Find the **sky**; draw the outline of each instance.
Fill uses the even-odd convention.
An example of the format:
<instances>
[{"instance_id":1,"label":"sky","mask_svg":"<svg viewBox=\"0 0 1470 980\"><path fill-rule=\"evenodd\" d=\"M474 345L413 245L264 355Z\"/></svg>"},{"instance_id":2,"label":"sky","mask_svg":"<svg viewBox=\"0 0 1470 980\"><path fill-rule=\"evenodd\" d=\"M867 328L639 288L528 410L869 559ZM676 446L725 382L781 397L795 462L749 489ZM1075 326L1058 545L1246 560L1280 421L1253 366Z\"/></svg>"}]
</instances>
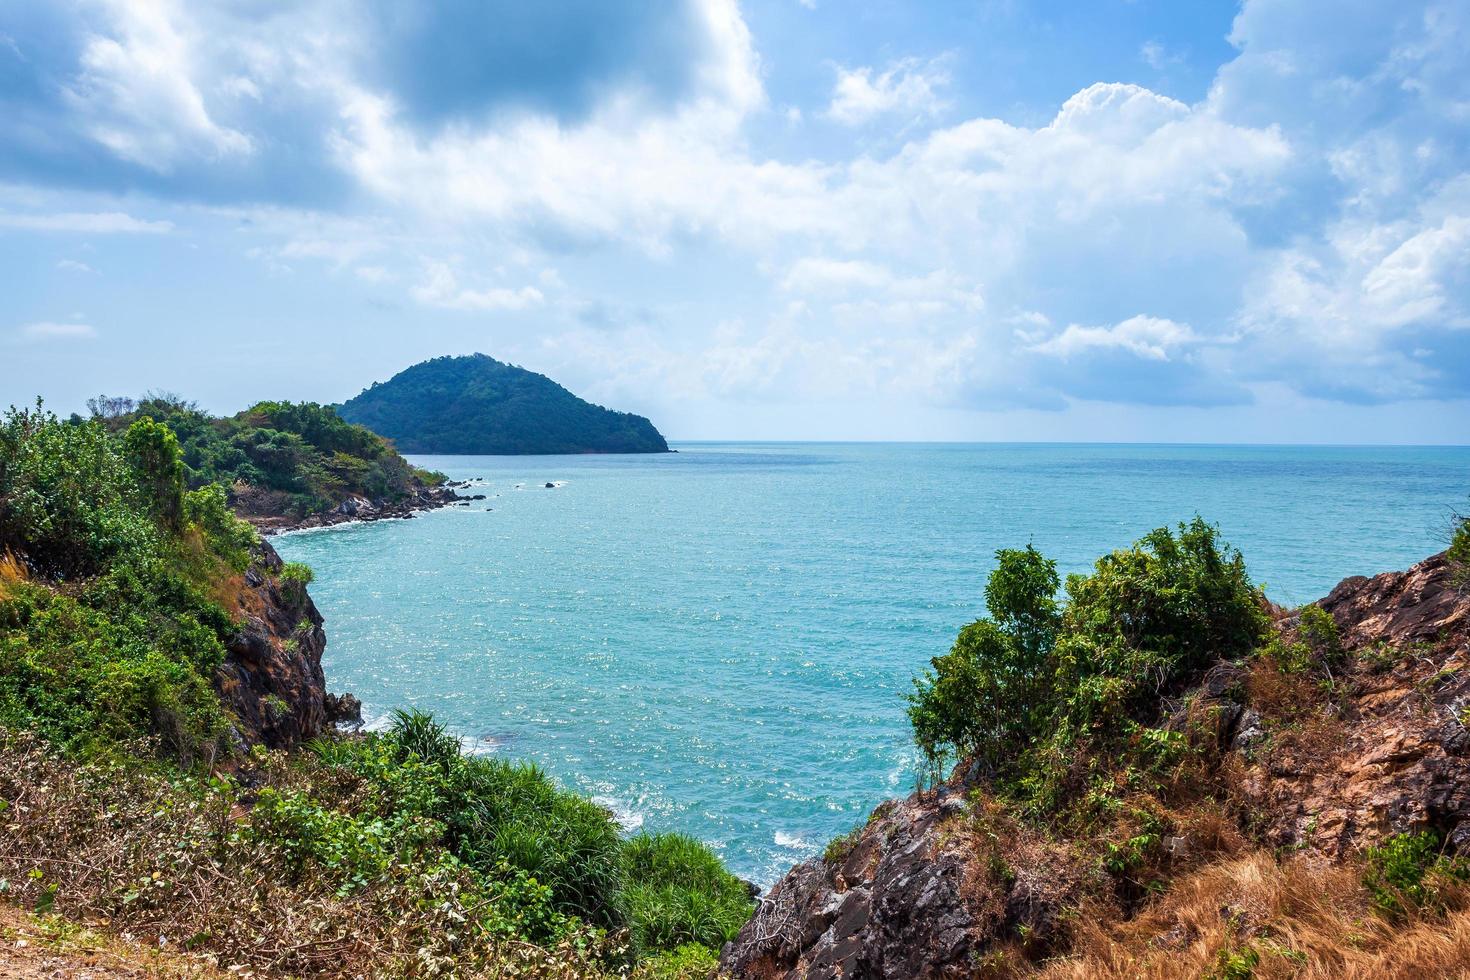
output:
<instances>
[{"instance_id":1,"label":"sky","mask_svg":"<svg viewBox=\"0 0 1470 980\"><path fill-rule=\"evenodd\" d=\"M222 414L269 397L338 402L426 357L479 351L547 374L592 401L649 416L669 438L1384 443L1465 443L1470 413L1470 5L1460 0L977 0L904 4L893 0L568 0L548 5L501 0L0 0L0 401L80 411L89 395L174 391Z\"/></svg>"}]
</instances>

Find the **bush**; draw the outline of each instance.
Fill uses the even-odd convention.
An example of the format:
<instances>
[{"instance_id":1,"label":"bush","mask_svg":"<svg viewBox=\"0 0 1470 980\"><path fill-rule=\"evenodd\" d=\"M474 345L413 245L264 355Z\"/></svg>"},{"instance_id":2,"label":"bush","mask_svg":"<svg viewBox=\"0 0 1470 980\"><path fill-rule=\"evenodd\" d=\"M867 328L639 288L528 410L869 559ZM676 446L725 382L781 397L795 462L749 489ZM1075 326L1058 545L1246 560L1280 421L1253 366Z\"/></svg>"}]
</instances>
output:
<instances>
[{"instance_id":1,"label":"bush","mask_svg":"<svg viewBox=\"0 0 1470 980\"><path fill-rule=\"evenodd\" d=\"M1389 918L1402 919L1413 911L1440 913L1445 909L1444 893L1452 886L1470 881L1470 861L1444 854L1439 836L1430 830L1418 833L1393 835L1377 847L1368 849L1364 883L1371 895L1374 908Z\"/></svg>"},{"instance_id":2,"label":"bush","mask_svg":"<svg viewBox=\"0 0 1470 980\"><path fill-rule=\"evenodd\" d=\"M728 872L707 847L686 835L672 833L632 837L622 848L622 867L625 884L622 896L635 950L671 950L691 943L716 949L732 939L751 914L752 902L746 886Z\"/></svg>"},{"instance_id":3,"label":"bush","mask_svg":"<svg viewBox=\"0 0 1470 980\"><path fill-rule=\"evenodd\" d=\"M1304 673L1320 667L1329 672L1345 658L1337 625L1332 616L1319 606L1310 605L1300 609L1295 640L1289 640L1280 635L1272 637L1265 650L1282 672L1290 674Z\"/></svg>"},{"instance_id":4,"label":"bush","mask_svg":"<svg viewBox=\"0 0 1470 980\"><path fill-rule=\"evenodd\" d=\"M299 609L305 604L307 597L306 588L314 580L314 574L309 566L303 563L287 562L282 565L277 577L284 598L294 609Z\"/></svg>"},{"instance_id":5,"label":"bush","mask_svg":"<svg viewBox=\"0 0 1470 980\"><path fill-rule=\"evenodd\" d=\"M229 723L210 684L235 625L211 596L221 578L247 559L240 551L247 534L219 505L218 494L181 496L177 453L170 431L146 420L134 423L121 443L98 421L67 423L40 410L8 413L0 425L0 538L12 569L0 602L0 722L34 729L72 751L107 751L117 743L145 739L186 763L216 755Z\"/></svg>"},{"instance_id":6,"label":"bush","mask_svg":"<svg viewBox=\"0 0 1470 980\"><path fill-rule=\"evenodd\" d=\"M649 952L672 949L686 943L722 944L748 919L752 906L744 887L703 844L681 835L624 838L607 810L558 788L536 766L462 755L460 742L427 714L412 710L396 712L389 731L352 740L319 742L315 747L318 760L362 779L371 792L365 808L392 827L409 823L438 827L442 844L456 859L488 881L505 883L517 905L513 918L534 941L553 941L578 920L609 929L630 928L635 949Z\"/></svg>"},{"instance_id":7,"label":"bush","mask_svg":"<svg viewBox=\"0 0 1470 980\"><path fill-rule=\"evenodd\" d=\"M243 572L249 564L251 550L259 543L259 537L251 525L237 518L229 507L227 492L217 484L211 484L186 493L183 498L184 514L187 522L198 527L208 542L210 550L234 571Z\"/></svg>"},{"instance_id":8,"label":"bush","mask_svg":"<svg viewBox=\"0 0 1470 980\"><path fill-rule=\"evenodd\" d=\"M992 620L980 620L963 628L949 654L931 660L931 669L916 681L916 692L909 697L909 715L918 744L934 767L953 754L978 761L990 773L1013 761L1037 735L1048 714L1050 681L1047 670L1059 620L1055 595L1059 582L1054 563L1029 546L1023 550L997 551L997 567L987 582L986 601Z\"/></svg>"},{"instance_id":9,"label":"bush","mask_svg":"<svg viewBox=\"0 0 1470 980\"><path fill-rule=\"evenodd\" d=\"M1063 799L1062 784L1088 751L1107 745L1146 755L1169 740L1147 737L1161 710L1162 698L1178 692L1218 658L1239 658L1252 650L1267 625L1260 594L1250 582L1240 554L1219 542L1217 529L1197 518L1188 524L1153 531L1131 547L1100 558L1091 575L1068 577L1065 605L1056 603L1056 567L1032 548L1001 552L985 593L991 618L965 626L949 655L935 659L910 699L909 711L917 742L933 766L955 756L967 759L1041 810L1050 809Z\"/></svg>"},{"instance_id":10,"label":"bush","mask_svg":"<svg viewBox=\"0 0 1470 980\"><path fill-rule=\"evenodd\" d=\"M1070 575L1067 584L1068 600L1054 653L1059 693L1065 704L1057 720L1073 733L1121 730L1127 722L1149 723L1159 714L1161 697L1177 692L1217 659L1241 658L1254 648L1267 628L1262 596L1249 580L1241 554L1218 541L1218 529L1197 518L1179 526L1177 535L1166 527L1153 531L1131 547L1099 559L1091 576Z\"/></svg>"},{"instance_id":11,"label":"bush","mask_svg":"<svg viewBox=\"0 0 1470 980\"><path fill-rule=\"evenodd\" d=\"M158 530L143 507L135 473L101 423L65 424L39 406L33 411L9 409L0 422L0 550L16 554L36 573L51 579L69 579L93 574L120 555L149 551L158 547Z\"/></svg>"}]
</instances>

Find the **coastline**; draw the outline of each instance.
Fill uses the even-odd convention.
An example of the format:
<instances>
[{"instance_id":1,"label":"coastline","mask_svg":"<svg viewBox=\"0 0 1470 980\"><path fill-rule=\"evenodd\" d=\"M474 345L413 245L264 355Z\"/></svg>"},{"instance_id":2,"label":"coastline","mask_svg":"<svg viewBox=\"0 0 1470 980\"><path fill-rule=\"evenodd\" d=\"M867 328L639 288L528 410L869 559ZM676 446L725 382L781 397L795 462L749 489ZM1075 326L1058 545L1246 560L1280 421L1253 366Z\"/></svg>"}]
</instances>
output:
<instances>
[{"instance_id":1,"label":"coastline","mask_svg":"<svg viewBox=\"0 0 1470 980\"><path fill-rule=\"evenodd\" d=\"M447 483L438 487L426 487L399 501L375 501L359 496L349 497L333 509L299 518L278 513L252 513L246 501L240 501L247 506L236 506L239 516L248 522L264 537L297 531L330 527L353 523L368 523L383 520L404 520L413 518L417 513L453 506L463 499L456 492L457 483Z\"/></svg>"}]
</instances>

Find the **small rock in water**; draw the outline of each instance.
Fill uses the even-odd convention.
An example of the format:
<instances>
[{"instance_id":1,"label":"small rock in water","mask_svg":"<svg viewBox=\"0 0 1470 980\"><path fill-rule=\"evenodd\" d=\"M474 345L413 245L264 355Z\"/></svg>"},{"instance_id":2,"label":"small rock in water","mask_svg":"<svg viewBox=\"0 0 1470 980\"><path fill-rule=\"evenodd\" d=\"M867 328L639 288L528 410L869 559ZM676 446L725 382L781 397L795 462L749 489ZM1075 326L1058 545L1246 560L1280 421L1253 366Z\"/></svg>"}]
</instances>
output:
<instances>
[{"instance_id":1,"label":"small rock in water","mask_svg":"<svg viewBox=\"0 0 1470 980\"><path fill-rule=\"evenodd\" d=\"M544 487L548 489L555 488L555 484L551 482L547 482Z\"/></svg>"}]
</instances>

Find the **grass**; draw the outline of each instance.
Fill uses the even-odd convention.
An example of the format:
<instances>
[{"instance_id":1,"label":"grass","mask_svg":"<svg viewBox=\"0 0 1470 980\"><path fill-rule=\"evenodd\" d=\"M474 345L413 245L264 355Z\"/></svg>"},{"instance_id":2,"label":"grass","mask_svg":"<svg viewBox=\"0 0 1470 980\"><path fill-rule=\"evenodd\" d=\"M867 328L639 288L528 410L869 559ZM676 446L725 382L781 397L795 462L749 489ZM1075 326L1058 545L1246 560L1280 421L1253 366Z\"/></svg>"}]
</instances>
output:
<instances>
[{"instance_id":1,"label":"grass","mask_svg":"<svg viewBox=\"0 0 1470 980\"><path fill-rule=\"evenodd\" d=\"M1166 894L1133 919L1121 921L1114 915L1078 915L1070 954L1042 967L1035 975L1046 980L1189 980L1202 977L1382 978L1386 980L1462 975L1470 966L1470 917L1461 894L1454 896L1458 906L1445 917L1415 913L1396 923L1375 912L1371 893L1363 884L1359 866L1329 865L1303 857L1280 860L1262 849L1217 861L1175 881Z\"/></svg>"}]
</instances>

